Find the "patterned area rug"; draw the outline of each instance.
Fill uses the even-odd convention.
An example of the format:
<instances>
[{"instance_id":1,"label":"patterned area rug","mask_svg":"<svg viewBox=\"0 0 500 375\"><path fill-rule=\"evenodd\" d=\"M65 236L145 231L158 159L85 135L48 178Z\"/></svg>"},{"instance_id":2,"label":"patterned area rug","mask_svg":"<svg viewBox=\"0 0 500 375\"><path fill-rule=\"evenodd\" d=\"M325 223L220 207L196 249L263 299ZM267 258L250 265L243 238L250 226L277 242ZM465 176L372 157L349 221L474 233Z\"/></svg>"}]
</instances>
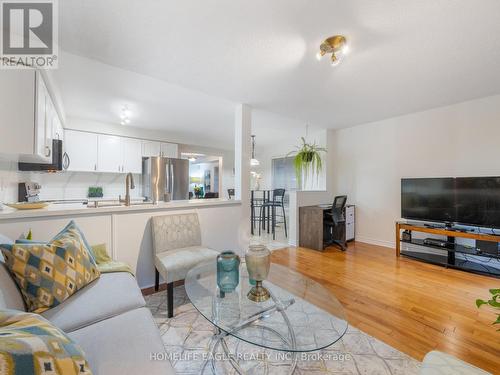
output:
<instances>
[{"instance_id":1,"label":"patterned area rug","mask_svg":"<svg viewBox=\"0 0 500 375\"><path fill-rule=\"evenodd\" d=\"M300 356L294 375L312 374L361 375L417 375L420 367L419 362L353 327L349 327L347 332L339 342L324 350ZM168 358L174 366L177 374L213 374L210 346L214 331L213 325L197 312L187 298L184 287L176 287L174 294L174 318L167 319L167 303L166 292L162 292L146 297L147 306L151 311L160 330ZM249 374L261 374L282 375L289 374L292 361L289 354L263 349L234 338L227 339L230 352L238 354L238 364ZM220 349L215 364L217 374L232 374L236 373Z\"/></svg>"}]
</instances>

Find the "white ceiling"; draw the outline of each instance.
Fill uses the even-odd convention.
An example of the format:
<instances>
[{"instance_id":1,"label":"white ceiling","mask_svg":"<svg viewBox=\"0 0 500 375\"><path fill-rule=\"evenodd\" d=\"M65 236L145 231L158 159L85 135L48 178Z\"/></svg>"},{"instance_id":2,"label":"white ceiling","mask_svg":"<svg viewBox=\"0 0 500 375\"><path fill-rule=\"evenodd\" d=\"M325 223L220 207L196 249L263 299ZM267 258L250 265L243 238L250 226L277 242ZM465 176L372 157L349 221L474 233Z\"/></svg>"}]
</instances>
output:
<instances>
[{"instance_id":1,"label":"white ceiling","mask_svg":"<svg viewBox=\"0 0 500 375\"><path fill-rule=\"evenodd\" d=\"M238 102L245 102L261 110L261 131L272 125L277 133L287 125L302 133L305 122L328 128L344 127L499 93L500 89L500 2L496 0L384 0L271 0L181 0L65 0L60 2L60 42L65 51L127 70L121 71L97 63L80 64L75 56L62 55L58 74L66 112L71 115L115 122L121 104L127 101L137 106L136 125L183 132L189 136L207 135L205 139L220 147L232 143L233 105ZM352 51L340 66L333 68L325 61L316 61L315 53L322 39L338 32L347 36ZM274 112L293 119L290 123L264 111Z\"/></svg>"},{"instance_id":2,"label":"white ceiling","mask_svg":"<svg viewBox=\"0 0 500 375\"><path fill-rule=\"evenodd\" d=\"M172 134L172 141L190 144L212 145L214 147L227 147L228 136L232 140L232 125L234 121L234 103L143 75L135 73L74 55L63 53L60 60L60 68L54 72L54 78L59 90L67 116L119 125L121 112L124 105L129 107L131 114L131 126L162 130Z\"/></svg>"}]
</instances>

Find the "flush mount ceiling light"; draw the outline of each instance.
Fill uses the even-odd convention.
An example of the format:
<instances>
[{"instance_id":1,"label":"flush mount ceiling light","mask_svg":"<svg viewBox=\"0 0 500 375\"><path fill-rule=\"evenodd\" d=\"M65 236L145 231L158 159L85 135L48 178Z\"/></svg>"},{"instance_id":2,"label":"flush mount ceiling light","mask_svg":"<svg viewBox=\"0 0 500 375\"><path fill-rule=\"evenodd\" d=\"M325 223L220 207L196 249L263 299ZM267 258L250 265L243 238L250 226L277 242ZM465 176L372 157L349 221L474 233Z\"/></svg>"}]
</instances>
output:
<instances>
[{"instance_id":1,"label":"flush mount ceiling light","mask_svg":"<svg viewBox=\"0 0 500 375\"><path fill-rule=\"evenodd\" d=\"M121 125L126 125L130 124L130 120L131 112L128 107L129 106L124 106L121 111L121 116L120 114L121 120Z\"/></svg>"},{"instance_id":2,"label":"flush mount ceiling light","mask_svg":"<svg viewBox=\"0 0 500 375\"><path fill-rule=\"evenodd\" d=\"M255 135L252 135L252 151L251 166L259 166L260 164L260 163L255 157Z\"/></svg>"},{"instance_id":3,"label":"flush mount ceiling light","mask_svg":"<svg viewBox=\"0 0 500 375\"><path fill-rule=\"evenodd\" d=\"M333 67L339 64L343 58L348 52L349 48L345 37L341 35L337 35L330 37L323 41L320 46L320 50L316 56L319 61L322 57L327 54L331 54L331 63Z\"/></svg>"}]
</instances>

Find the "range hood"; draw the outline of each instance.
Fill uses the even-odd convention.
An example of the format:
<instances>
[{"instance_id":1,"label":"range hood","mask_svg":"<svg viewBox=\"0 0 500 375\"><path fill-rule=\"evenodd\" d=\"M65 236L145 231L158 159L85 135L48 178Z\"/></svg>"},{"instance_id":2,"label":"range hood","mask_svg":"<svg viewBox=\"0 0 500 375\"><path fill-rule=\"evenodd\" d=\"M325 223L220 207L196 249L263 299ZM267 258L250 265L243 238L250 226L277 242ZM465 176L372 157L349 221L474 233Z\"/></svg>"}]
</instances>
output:
<instances>
[{"instance_id":1,"label":"range hood","mask_svg":"<svg viewBox=\"0 0 500 375\"><path fill-rule=\"evenodd\" d=\"M63 151L63 145L62 140L52 140L52 162L47 164L37 163L32 163L18 162L18 171L35 171L56 172L61 171L68 168L64 165L67 164L62 160L68 160L67 155Z\"/></svg>"}]
</instances>

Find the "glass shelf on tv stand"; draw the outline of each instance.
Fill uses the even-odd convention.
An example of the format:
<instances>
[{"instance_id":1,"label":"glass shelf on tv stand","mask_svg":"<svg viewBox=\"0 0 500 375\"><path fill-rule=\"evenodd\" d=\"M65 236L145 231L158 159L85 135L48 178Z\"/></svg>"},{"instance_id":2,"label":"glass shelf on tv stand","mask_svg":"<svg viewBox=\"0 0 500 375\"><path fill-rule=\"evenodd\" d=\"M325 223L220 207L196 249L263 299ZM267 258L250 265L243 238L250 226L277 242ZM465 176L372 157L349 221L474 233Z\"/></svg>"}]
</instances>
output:
<instances>
[{"instance_id":1,"label":"glass shelf on tv stand","mask_svg":"<svg viewBox=\"0 0 500 375\"><path fill-rule=\"evenodd\" d=\"M435 249L436 249L448 252L460 253L464 254L489 258L498 259L500 260L500 255L489 254L478 250L476 247L467 246L453 243L448 241L446 247L425 243L423 239L413 239L410 241L401 240L402 243L406 244L413 245Z\"/></svg>"}]
</instances>

